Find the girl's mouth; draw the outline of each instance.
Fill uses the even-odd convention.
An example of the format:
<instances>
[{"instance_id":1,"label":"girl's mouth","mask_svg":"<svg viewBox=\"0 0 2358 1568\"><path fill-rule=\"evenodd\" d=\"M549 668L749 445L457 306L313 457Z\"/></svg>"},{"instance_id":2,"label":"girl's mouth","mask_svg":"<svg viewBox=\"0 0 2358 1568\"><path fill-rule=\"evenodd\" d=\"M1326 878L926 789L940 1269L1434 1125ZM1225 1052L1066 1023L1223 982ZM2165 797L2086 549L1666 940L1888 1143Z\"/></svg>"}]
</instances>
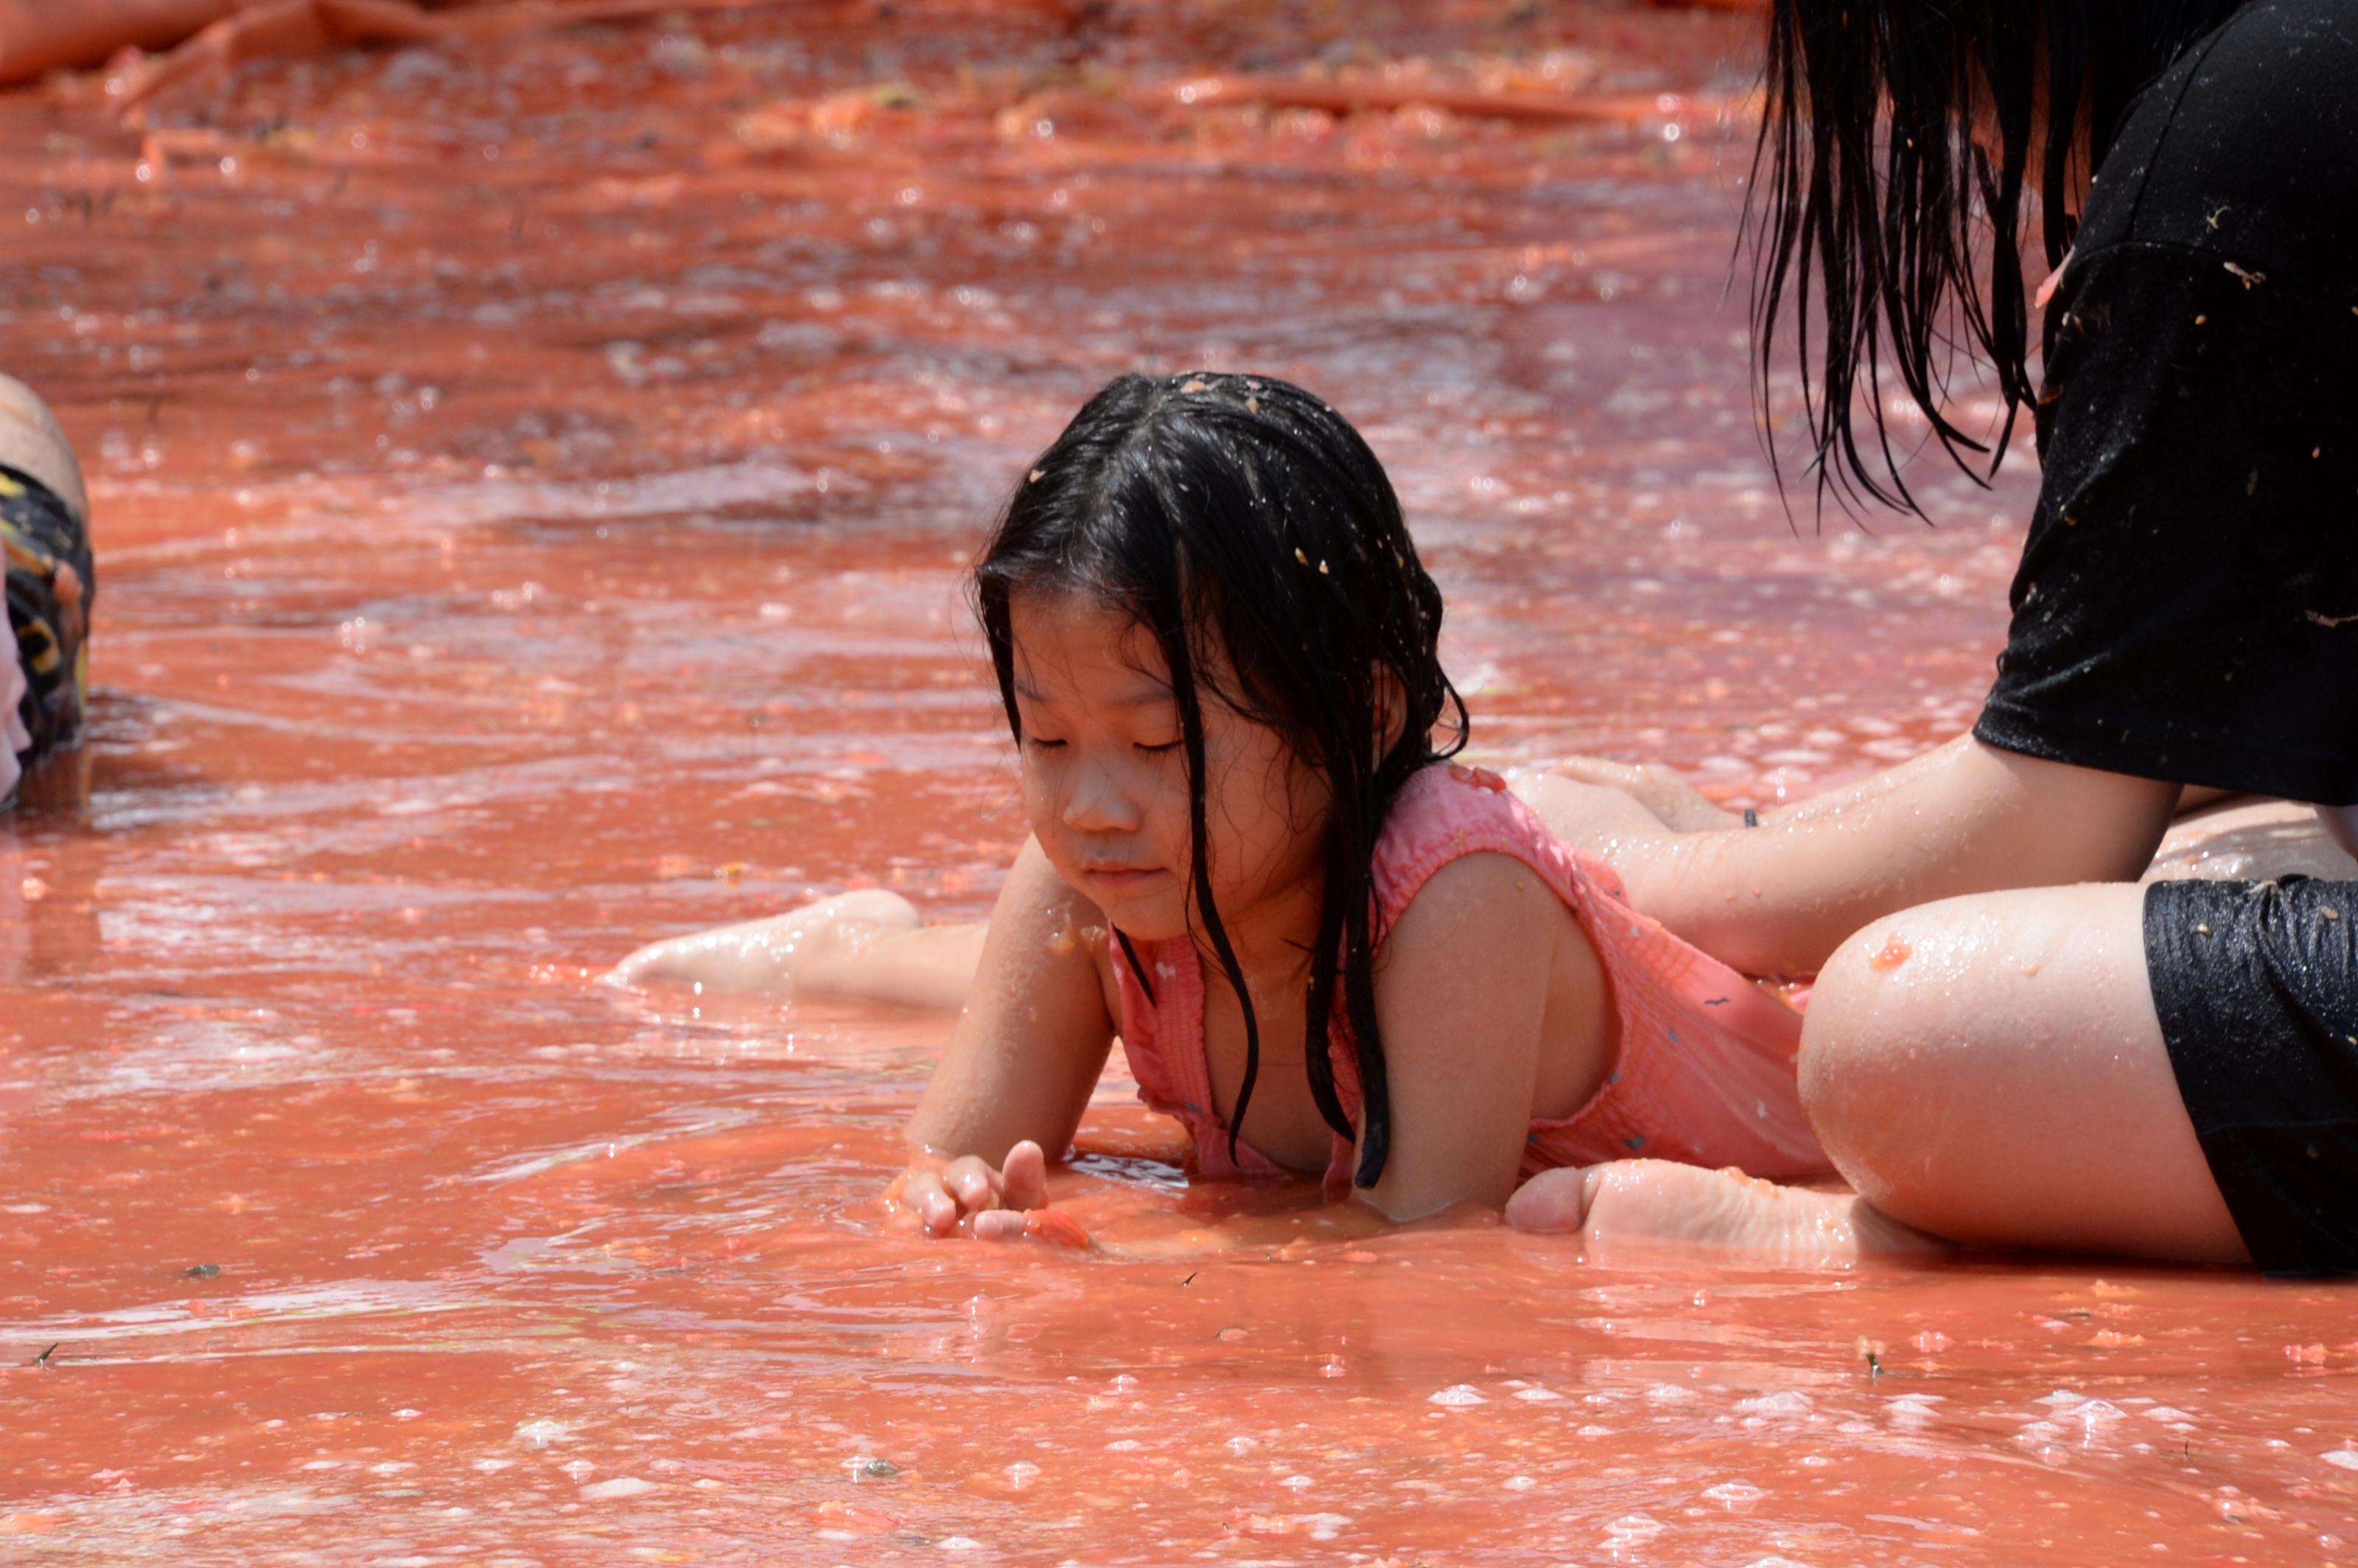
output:
<instances>
[{"instance_id":1,"label":"girl's mouth","mask_svg":"<svg viewBox=\"0 0 2358 1568\"><path fill-rule=\"evenodd\" d=\"M1164 874L1159 868L1121 864L1092 864L1085 862L1082 869L1088 878L1109 890L1126 892L1141 887L1149 881Z\"/></svg>"}]
</instances>

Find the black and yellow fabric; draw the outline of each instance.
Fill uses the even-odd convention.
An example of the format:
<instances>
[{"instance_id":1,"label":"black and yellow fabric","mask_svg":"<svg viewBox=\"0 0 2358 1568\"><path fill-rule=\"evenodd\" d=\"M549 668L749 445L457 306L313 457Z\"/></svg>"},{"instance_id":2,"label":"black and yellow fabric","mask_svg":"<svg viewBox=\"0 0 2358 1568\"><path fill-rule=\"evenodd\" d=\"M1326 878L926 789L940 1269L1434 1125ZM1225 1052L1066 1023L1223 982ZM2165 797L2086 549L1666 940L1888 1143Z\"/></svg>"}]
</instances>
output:
<instances>
[{"instance_id":1,"label":"black and yellow fabric","mask_svg":"<svg viewBox=\"0 0 2358 1568\"><path fill-rule=\"evenodd\" d=\"M84 721L88 676L87 635L95 591L94 565L85 519L47 486L19 470L0 465L0 557L5 557L6 620L27 686L16 711L30 745L16 752L19 762L27 768L52 752L79 742Z\"/></svg>"}]
</instances>

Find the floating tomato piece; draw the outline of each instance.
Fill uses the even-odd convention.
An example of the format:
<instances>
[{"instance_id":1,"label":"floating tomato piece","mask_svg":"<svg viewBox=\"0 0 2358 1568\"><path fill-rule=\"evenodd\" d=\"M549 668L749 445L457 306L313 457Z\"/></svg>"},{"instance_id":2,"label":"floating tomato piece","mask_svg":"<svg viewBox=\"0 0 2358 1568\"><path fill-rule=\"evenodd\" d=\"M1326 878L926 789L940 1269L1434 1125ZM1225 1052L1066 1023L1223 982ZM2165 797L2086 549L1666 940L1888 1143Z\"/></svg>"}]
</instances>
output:
<instances>
[{"instance_id":1,"label":"floating tomato piece","mask_svg":"<svg viewBox=\"0 0 2358 1568\"><path fill-rule=\"evenodd\" d=\"M1027 1238L1044 1241L1051 1244L1086 1249L1093 1245L1088 1232L1068 1213L1052 1206L1030 1211L1025 1216L1024 1233Z\"/></svg>"},{"instance_id":2,"label":"floating tomato piece","mask_svg":"<svg viewBox=\"0 0 2358 1568\"><path fill-rule=\"evenodd\" d=\"M897 1528L900 1520L879 1510L833 1501L829 1501L806 1512L804 1516L809 1521L826 1528L849 1530L863 1533L882 1533Z\"/></svg>"}]
</instances>

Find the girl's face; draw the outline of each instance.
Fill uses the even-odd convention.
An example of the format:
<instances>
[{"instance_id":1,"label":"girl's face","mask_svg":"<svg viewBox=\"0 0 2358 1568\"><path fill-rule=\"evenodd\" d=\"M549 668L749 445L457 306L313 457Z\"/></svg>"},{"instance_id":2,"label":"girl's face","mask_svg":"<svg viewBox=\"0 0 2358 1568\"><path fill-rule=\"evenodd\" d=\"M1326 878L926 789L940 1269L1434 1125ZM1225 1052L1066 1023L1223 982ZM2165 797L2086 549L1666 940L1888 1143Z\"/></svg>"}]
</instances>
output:
<instances>
[{"instance_id":1,"label":"girl's face","mask_svg":"<svg viewBox=\"0 0 2358 1568\"><path fill-rule=\"evenodd\" d=\"M1165 662L1153 637L1133 621L1079 594L1019 590L1009 602L1023 794L1033 833L1060 875L1135 941L1168 940L1189 935L1192 900L1189 791L1185 748ZM1198 669L1197 687L1203 727L1208 867L1213 893L1224 924L1241 948L1258 931L1282 937L1306 895L1314 913L1326 805L1324 783L1278 731L1237 713L1208 689L1232 686L1230 671Z\"/></svg>"}]
</instances>

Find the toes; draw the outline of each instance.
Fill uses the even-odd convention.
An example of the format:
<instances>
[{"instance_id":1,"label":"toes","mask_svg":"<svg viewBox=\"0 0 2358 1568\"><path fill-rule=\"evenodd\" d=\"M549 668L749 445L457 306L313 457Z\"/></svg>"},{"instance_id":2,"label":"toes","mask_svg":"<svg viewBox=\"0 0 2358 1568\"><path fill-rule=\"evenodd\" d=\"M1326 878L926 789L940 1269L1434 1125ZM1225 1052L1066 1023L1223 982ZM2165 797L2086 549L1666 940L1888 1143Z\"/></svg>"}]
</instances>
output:
<instances>
[{"instance_id":1,"label":"toes","mask_svg":"<svg viewBox=\"0 0 2358 1568\"><path fill-rule=\"evenodd\" d=\"M1610 787L1617 787L1634 782L1642 776L1639 771L1626 765L1587 757L1572 757L1558 760L1550 772L1555 776L1576 782Z\"/></svg>"},{"instance_id":2,"label":"toes","mask_svg":"<svg viewBox=\"0 0 2358 1568\"><path fill-rule=\"evenodd\" d=\"M1513 1195L1505 1208L1505 1218L1511 1227L1531 1233L1569 1233L1580 1230L1586 1217L1590 1196L1589 1173L1582 1169L1565 1168L1544 1172L1533 1177Z\"/></svg>"},{"instance_id":3,"label":"toes","mask_svg":"<svg viewBox=\"0 0 2358 1568\"><path fill-rule=\"evenodd\" d=\"M1582 1233L1589 1261L1642 1263L1660 1258L1663 1246L1706 1249L1714 1260L1769 1268L1847 1269L1865 1253L1855 1219L1856 1200L1849 1195L1785 1187L1734 1171L1712 1171L1655 1160L1599 1168Z\"/></svg>"}]
</instances>

